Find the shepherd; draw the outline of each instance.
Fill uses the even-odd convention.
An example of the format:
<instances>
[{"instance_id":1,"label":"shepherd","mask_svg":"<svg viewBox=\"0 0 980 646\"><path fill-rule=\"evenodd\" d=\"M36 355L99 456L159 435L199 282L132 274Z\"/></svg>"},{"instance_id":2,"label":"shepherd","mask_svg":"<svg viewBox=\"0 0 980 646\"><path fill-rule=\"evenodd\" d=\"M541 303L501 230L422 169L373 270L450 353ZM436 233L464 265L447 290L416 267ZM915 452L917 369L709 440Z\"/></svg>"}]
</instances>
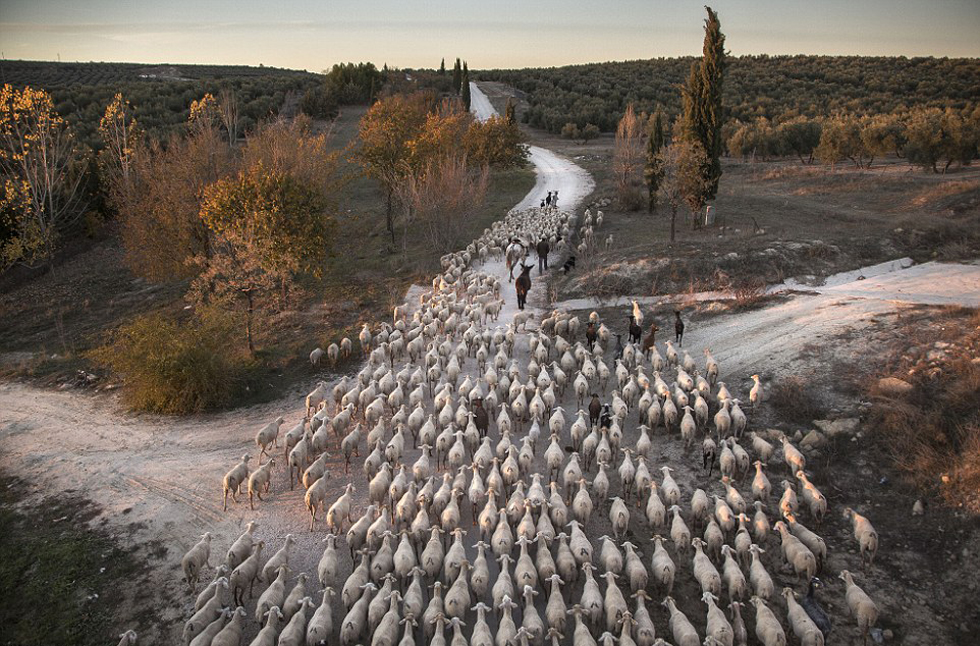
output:
<instances>
[{"instance_id":1,"label":"shepherd","mask_svg":"<svg viewBox=\"0 0 980 646\"><path fill-rule=\"evenodd\" d=\"M548 269L548 255L550 251L550 246L547 238L543 238L536 244L536 250L538 257L538 263L539 275L543 274L544 271Z\"/></svg>"}]
</instances>

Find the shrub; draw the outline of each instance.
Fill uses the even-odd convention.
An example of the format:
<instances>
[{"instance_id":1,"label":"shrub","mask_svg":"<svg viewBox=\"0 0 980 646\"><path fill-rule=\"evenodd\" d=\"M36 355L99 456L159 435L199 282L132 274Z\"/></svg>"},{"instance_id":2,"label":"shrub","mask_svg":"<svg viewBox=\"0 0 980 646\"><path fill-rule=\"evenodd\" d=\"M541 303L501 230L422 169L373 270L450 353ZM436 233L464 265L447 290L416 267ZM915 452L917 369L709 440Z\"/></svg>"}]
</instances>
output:
<instances>
[{"instance_id":1,"label":"shrub","mask_svg":"<svg viewBox=\"0 0 980 646\"><path fill-rule=\"evenodd\" d=\"M803 379L795 376L790 376L774 384L769 397L769 401L773 408L786 420L806 425L815 419L820 419L824 412L814 391Z\"/></svg>"},{"instance_id":2,"label":"shrub","mask_svg":"<svg viewBox=\"0 0 980 646\"><path fill-rule=\"evenodd\" d=\"M244 353L237 350L239 334L230 316L208 309L200 316L188 322L178 322L159 314L141 316L118 329L110 343L95 351L95 360L122 376L124 402L133 410L171 414L190 414L225 405L232 399L240 385L247 359Z\"/></svg>"}]
</instances>

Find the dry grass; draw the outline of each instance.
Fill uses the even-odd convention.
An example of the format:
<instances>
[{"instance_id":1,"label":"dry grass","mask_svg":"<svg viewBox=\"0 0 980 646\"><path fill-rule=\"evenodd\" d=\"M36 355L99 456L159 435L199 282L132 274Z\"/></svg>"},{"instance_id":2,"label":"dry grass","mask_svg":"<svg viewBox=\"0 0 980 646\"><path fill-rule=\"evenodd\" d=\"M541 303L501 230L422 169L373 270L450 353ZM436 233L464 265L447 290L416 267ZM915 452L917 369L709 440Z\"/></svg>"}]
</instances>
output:
<instances>
[{"instance_id":1,"label":"dry grass","mask_svg":"<svg viewBox=\"0 0 980 646\"><path fill-rule=\"evenodd\" d=\"M808 424L815 419L821 419L824 415L824 410L819 398L812 388L801 378L794 376L790 376L774 384L767 400L774 410L778 412L781 419L800 424Z\"/></svg>"},{"instance_id":2,"label":"dry grass","mask_svg":"<svg viewBox=\"0 0 980 646\"><path fill-rule=\"evenodd\" d=\"M980 511L980 365L977 359L980 348L980 313L974 310L951 310L930 326L908 324L905 335L908 340L896 347L893 367L880 376L896 376L912 384L912 390L902 398L886 397L875 380L868 390L875 399L869 423L899 470L917 487L928 492L936 492L948 505L965 507L975 513Z\"/></svg>"}]
</instances>

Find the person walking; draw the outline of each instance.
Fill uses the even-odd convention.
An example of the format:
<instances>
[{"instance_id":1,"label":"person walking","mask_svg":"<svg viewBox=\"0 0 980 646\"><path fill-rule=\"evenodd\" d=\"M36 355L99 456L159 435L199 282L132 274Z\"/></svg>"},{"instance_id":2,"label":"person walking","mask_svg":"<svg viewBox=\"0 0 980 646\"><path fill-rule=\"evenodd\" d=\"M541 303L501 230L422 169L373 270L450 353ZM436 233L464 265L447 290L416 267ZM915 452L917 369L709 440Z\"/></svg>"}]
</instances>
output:
<instances>
[{"instance_id":1,"label":"person walking","mask_svg":"<svg viewBox=\"0 0 980 646\"><path fill-rule=\"evenodd\" d=\"M550 206L552 202L552 193L553 192L549 191L545 200L546 206Z\"/></svg>"},{"instance_id":2,"label":"person walking","mask_svg":"<svg viewBox=\"0 0 980 646\"><path fill-rule=\"evenodd\" d=\"M538 261L539 275L543 274L548 268L548 255L550 251L550 245L547 238L543 238L536 244L536 250L538 257Z\"/></svg>"}]
</instances>

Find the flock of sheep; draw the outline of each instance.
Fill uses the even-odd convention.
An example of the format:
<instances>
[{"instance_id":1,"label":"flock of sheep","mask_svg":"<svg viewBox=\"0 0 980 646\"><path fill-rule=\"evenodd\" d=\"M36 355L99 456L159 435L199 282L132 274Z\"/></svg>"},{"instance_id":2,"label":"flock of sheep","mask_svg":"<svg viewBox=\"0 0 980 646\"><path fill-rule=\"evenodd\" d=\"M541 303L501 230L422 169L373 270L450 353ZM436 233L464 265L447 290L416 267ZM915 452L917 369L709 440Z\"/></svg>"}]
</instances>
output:
<instances>
[{"instance_id":1,"label":"flock of sheep","mask_svg":"<svg viewBox=\"0 0 980 646\"><path fill-rule=\"evenodd\" d=\"M749 627L763 646L785 645L791 632L802 646L822 646L834 623L816 598L817 574L827 570L827 544L816 531L828 510L828 501L807 475L805 456L787 437L749 431L748 415L721 377L720 365L706 349L703 367L675 344L622 344L594 311L585 321L559 310L537 320L522 311L504 326L498 324L511 288L490 269L510 239L547 240L561 254L574 236L595 241L593 217L587 212L580 229L575 215L549 208L509 214L463 251L443 258L443 271L419 302L395 308L393 325L365 326L358 339L366 363L357 375L330 386L322 381L306 398L304 419L281 434L282 416L257 431L258 467L251 471L248 453L225 475L223 503L261 505L282 455L291 487L303 485L310 531L326 530L314 584L305 572L291 578L292 534L278 547L256 539L254 521L218 561L204 590L196 591L212 561L212 536L206 533L181 560L186 582L196 593L193 615L184 624L185 645L238 646L260 626L251 646L328 644L386 646L539 646L545 644L644 646L731 646L750 643ZM866 642L878 616L876 604L844 569L844 599ZM866 569L872 567L879 539L868 519L847 508ZM340 496L329 468L346 471L357 456L367 483L365 505L350 475ZM745 405L760 406L764 388L756 375ZM325 352L332 361L352 349L347 340ZM661 638L655 628L665 617L668 633ZM674 478L675 470L684 472L685 492ZM707 615L694 616L701 602Z\"/></svg>"}]
</instances>

